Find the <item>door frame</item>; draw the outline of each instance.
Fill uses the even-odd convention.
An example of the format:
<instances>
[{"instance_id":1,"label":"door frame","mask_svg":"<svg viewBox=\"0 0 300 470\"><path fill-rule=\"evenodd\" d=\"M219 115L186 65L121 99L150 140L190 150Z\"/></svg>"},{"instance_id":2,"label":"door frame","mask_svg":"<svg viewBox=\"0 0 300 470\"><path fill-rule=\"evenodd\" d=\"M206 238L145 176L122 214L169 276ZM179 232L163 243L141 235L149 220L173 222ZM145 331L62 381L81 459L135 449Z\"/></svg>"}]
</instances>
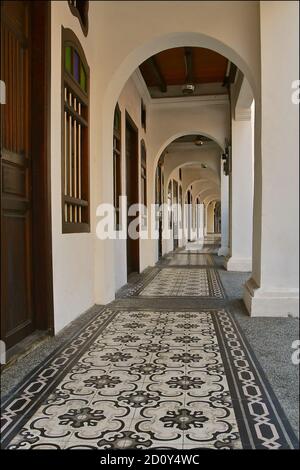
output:
<instances>
[{"instance_id":1,"label":"door frame","mask_svg":"<svg viewBox=\"0 0 300 470\"><path fill-rule=\"evenodd\" d=\"M29 4L30 11L29 13L31 25L30 50L30 76L34 78L30 82L30 116L31 126L29 130L29 136L31 147L32 214L31 231L32 243L32 286L34 331L41 330L51 335L54 333L53 282L52 258L51 187L51 150L50 146L51 64L51 0L32 0ZM22 339L7 349L7 359L18 352L18 347L24 340ZM1 218L1 237L2 235L2 216ZM1 201L1 214L2 212L2 199Z\"/></svg>"},{"instance_id":2,"label":"door frame","mask_svg":"<svg viewBox=\"0 0 300 470\"><path fill-rule=\"evenodd\" d=\"M133 119L131 117L127 110L125 110L125 159L126 179L125 177L126 185L126 195L128 195L127 186L127 164L128 166L127 157L126 136L127 130L127 126L130 126L136 137L135 139L136 141L134 146L135 150L136 164L136 198L137 200L133 203L139 203L140 201L139 193L140 183L140 172L139 143L139 130ZM135 246L137 258L137 266L134 267L138 270L136 272L140 273L140 237L136 240L131 240L136 244ZM127 216L127 254L126 252L127 257L126 261L127 265L127 280L130 273L128 273L128 224L128 213ZM127 205L128 208L128 202Z\"/></svg>"},{"instance_id":3,"label":"door frame","mask_svg":"<svg viewBox=\"0 0 300 470\"><path fill-rule=\"evenodd\" d=\"M33 240L33 288L35 320L36 329L46 331L50 334L54 334L53 280L52 253L52 228L51 205L51 87L51 0L32 0L31 4L32 12L32 74L34 78L31 85L35 88L31 106L32 120L36 124L31 126L33 194L32 192L33 214L32 234ZM42 83L39 87L33 85L37 82Z\"/></svg>"},{"instance_id":4,"label":"door frame","mask_svg":"<svg viewBox=\"0 0 300 470\"><path fill-rule=\"evenodd\" d=\"M173 178L172 191L172 201L173 205L176 204L176 211L172 214L174 215L173 220L173 249L175 250L178 248L179 244L178 236L179 230L179 219L178 208L179 190L179 186L178 181L174 180ZM177 237L174 236L177 235ZM175 203L174 201L175 198Z\"/></svg>"}]
</instances>

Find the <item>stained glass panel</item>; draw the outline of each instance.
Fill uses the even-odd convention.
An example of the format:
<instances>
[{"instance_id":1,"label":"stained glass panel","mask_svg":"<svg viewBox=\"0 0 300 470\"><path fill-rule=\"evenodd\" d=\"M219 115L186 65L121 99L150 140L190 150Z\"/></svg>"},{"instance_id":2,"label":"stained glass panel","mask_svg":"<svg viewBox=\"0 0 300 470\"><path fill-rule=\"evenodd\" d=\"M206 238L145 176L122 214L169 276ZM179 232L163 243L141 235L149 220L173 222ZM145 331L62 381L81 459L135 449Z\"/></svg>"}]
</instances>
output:
<instances>
[{"instance_id":1,"label":"stained glass panel","mask_svg":"<svg viewBox=\"0 0 300 470\"><path fill-rule=\"evenodd\" d=\"M80 65L80 84L81 88L85 91L87 91L86 77L86 73L83 67L82 62Z\"/></svg>"},{"instance_id":2,"label":"stained glass panel","mask_svg":"<svg viewBox=\"0 0 300 470\"><path fill-rule=\"evenodd\" d=\"M70 74L71 72L71 48L70 46L66 46L65 51L65 68Z\"/></svg>"},{"instance_id":3,"label":"stained glass panel","mask_svg":"<svg viewBox=\"0 0 300 470\"><path fill-rule=\"evenodd\" d=\"M74 49L73 52L73 75L75 79L78 83L80 82L79 75L79 63L80 65L79 57L76 51Z\"/></svg>"}]
</instances>

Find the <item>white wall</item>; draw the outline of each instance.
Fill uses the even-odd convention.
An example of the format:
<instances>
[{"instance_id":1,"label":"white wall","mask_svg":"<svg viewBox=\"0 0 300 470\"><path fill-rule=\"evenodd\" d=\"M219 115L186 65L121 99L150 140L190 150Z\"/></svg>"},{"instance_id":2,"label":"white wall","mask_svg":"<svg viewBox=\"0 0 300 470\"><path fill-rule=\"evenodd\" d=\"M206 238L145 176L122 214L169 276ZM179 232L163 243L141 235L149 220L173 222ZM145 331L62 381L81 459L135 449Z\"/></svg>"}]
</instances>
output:
<instances>
[{"instance_id":1,"label":"white wall","mask_svg":"<svg viewBox=\"0 0 300 470\"><path fill-rule=\"evenodd\" d=\"M61 197L61 62L61 25L71 28L79 39L85 51L91 73L90 90L90 150L91 176L94 172L94 163L96 156L96 150L99 146L97 135L97 113L96 104L98 100L97 73L97 67L93 42L95 41L95 31L86 38L84 37L78 21L70 12L67 2L52 2L51 7L51 191L52 213L52 238L54 305L54 321L55 333L58 331L94 304L94 233L95 219L91 216L91 233L83 234L62 234ZM94 198L93 190L91 190L91 205Z\"/></svg>"}]
</instances>

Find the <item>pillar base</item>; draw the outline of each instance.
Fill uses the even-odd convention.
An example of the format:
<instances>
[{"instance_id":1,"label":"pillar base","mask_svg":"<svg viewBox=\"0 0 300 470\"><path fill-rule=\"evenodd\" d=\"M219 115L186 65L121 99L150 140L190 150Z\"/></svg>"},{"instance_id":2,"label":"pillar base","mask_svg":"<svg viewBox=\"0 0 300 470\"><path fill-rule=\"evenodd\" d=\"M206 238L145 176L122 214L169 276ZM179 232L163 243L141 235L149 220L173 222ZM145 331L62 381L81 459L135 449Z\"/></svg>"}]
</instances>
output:
<instances>
[{"instance_id":1,"label":"pillar base","mask_svg":"<svg viewBox=\"0 0 300 470\"><path fill-rule=\"evenodd\" d=\"M228 256L229 252L229 248L225 246L221 246L219 250L218 251L218 256Z\"/></svg>"},{"instance_id":2,"label":"pillar base","mask_svg":"<svg viewBox=\"0 0 300 470\"><path fill-rule=\"evenodd\" d=\"M250 316L275 317L285 317L290 316L295 317L299 317L299 289L275 289L268 291L259 287L253 278L251 278L244 284L244 289L243 300Z\"/></svg>"},{"instance_id":3,"label":"pillar base","mask_svg":"<svg viewBox=\"0 0 300 470\"><path fill-rule=\"evenodd\" d=\"M227 271L251 272L252 270L252 259L250 258L244 258L230 257L228 255L224 262L224 266Z\"/></svg>"}]
</instances>

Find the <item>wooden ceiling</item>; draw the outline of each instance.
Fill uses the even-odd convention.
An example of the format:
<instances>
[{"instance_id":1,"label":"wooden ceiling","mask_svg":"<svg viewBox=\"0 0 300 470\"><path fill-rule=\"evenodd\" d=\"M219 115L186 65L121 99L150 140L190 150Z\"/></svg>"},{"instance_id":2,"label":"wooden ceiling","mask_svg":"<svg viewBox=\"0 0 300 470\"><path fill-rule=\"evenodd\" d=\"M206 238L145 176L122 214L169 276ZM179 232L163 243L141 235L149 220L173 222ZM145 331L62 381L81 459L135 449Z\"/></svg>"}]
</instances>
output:
<instances>
[{"instance_id":1,"label":"wooden ceiling","mask_svg":"<svg viewBox=\"0 0 300 470\"><path fill-rule=\"evenodd\" d=\"M186 135L178 138L173 141L172 143L195 143L195 142L197 139L203 141L203 143L212 142L213 142L211 138L201 135L196 135L192 134L190 135Z\"/></svg>"},{"instance_id":2,"label":"wooden ceiling","mask_svg":"<svg viewBox=\"0 0 300 470\"><path fill-rule=\"evenodd\" d=\"M201 86L203 91L213 89L207 85L212 84L217 85L217 94L228 92L226 86L227 82L226 73L228 69L228 60L223 56L211 50L203 48L187 47L182 47L165 50L151 57L140 65L140 71L152 97L158 97L164 94L175 96L182 94L181 87L187 83L193 83L199 91L195 94L201 94Z\"/></svg>"}]
</instances>

